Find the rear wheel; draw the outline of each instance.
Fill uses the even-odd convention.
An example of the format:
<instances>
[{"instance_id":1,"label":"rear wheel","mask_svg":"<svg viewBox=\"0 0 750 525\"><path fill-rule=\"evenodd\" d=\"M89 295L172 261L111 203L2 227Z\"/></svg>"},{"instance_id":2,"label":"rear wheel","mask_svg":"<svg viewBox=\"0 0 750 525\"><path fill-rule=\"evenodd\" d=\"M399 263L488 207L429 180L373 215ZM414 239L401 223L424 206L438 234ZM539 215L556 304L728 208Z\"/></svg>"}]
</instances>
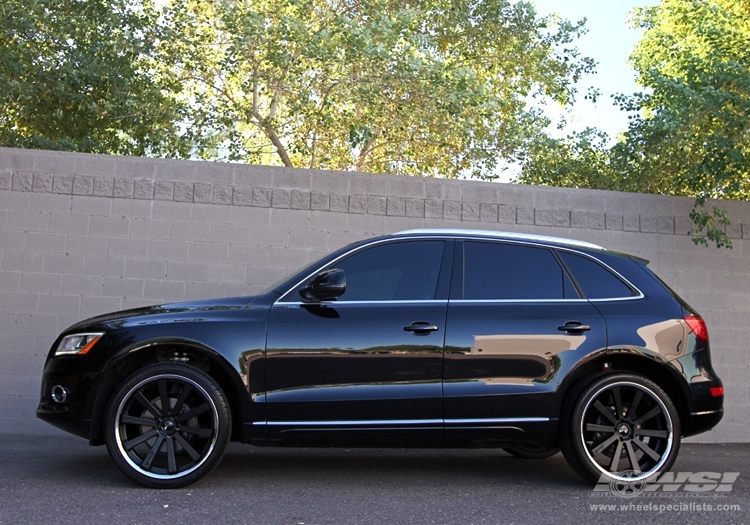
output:
<instances>
[{"instance_id":1,"label":"rear wheel","mask_svg":"<svg viewBox=\"0 0 750 525\"><path fill-rule=\"evenodd\" d=\"M563 414L569 414L564 423L561 445L564 456L573 469L586 479L595 482L605 479L632 482L653 479L658 474L670 469L678 454L681 434L679 418L671 400L660 387L645 377L633 374L618 373L601 377L580 390L579 394L571 400L572 404L563 410Z\"/></svg>"},{"instance_id":2,"label":"rear wheel","mask_svg":"<svg viewBox=\"0 0 750 525\"><path fill-rule=\"evenodd\" d=\"M163 488L176 488L190 484L203 477L219 463L229 438L231 421L225 395L214 381L200 370L182 364L156 364L138 371L125 381L116 392L109 404L105 421L106 446L114 461L125 474L145 486Z\"/></svg>"}]
</instances>

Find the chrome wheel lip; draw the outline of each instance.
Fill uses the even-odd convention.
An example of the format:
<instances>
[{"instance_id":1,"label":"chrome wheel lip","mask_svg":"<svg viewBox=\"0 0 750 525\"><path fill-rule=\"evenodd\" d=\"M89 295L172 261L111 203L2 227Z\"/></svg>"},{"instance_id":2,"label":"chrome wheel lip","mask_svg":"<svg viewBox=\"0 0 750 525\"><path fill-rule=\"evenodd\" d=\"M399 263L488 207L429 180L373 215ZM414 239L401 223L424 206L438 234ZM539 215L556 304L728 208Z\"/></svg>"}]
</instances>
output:
<instances>
[{"instance_id":1,"label":"chrome wheel lip","mask_svg":"<svg viewBox=\"0 0 750 525\"><path fill-rule=\"evenodd\" d=\"M667 461L673 448L673 440L674 432L672 419L666 406L660 398L654 391L643 385L637 383L626 381L619 381L601 387L590 397L582 413L581 421L579 431L581 442L587 457L593 466L608 478L625 482L634 482L643 480L647 480L657 474L661 468ZM665 417L667 424L668 435L666 449L662 454L658 463L647 472L643 472L639 475L621 476L604 468L595 460L586 444L585 433L585 416L588 412L590 407L598 398L602 393L616 387L622 387L637 388L650 396L657 403Z\"/></svg>"},{"instance_id":2,"label":"chrome wheel lip","mask_svg":"<svg viewBox=\"0 0 750 525\"><path fill-rule=\"evenodd\" d=\"M159 374L140 381L130 389L119 403L115 417L115 437L118 449L121 456L132 468L140 474L153 479L166 480L174 480L188 475L200 467L211 455L215 447L218 438L219 430L219 419L218 410L214 401L205 389L197 382L187 377L177 374ZM214 425L214 429L209 449L205 453L198 462L187 470L173 474L160 474L151 472L143 469L130 458L129 454L125 451L120 433L120 421L123 409L133 394L146 384L161 379L176 379L189 384L200 392L210 406Z\"/></svg>"}]
</instances>

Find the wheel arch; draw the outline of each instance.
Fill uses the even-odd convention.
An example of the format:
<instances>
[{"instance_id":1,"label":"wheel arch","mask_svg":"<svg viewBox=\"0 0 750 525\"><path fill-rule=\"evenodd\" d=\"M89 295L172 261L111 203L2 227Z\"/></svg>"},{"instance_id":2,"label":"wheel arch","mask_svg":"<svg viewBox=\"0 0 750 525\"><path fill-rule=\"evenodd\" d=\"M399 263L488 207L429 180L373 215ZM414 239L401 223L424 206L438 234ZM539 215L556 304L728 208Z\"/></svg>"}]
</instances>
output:
<instances>
[{"instance_id":1,"label":"wheel arch","mask_svg":"<svg viewBox=\"0 0 750 525\"><path fill-rule=\"evenodd\" d=\"M101 377L92 408L91 416L90 445L100 445L105 443L103 424L108 404L115 391L130 375L147 365L159 362L172 362L188 364L202 370L213 378L225 394L231 412L232 430L230 441L242 441L244 424L248 407L244 387L237 372L222 355L210 348L197 342L179 339L169 340L161 339L157 341L143 342L125 351L120 352L116 357L109 361Z\"/></svg>"},{"instance_id":2,"label":"wheel arch","mask_svg":"<svg viewBox=\"0 0 750 525\"><path fill-rule=\"evenodd\" d=\"M630 350L612 351L598 356L583 364L572 372L565 380L558 413L561 422L564 418L563 410L567 403L569 397L578 395L582 383L588 384L601 375L619 372L628 372L640 375L650 380L656 384L667 394L674 405L680 420L682 435L689 435L691 418L687 392L682 384L685 380L672 365L656 357ZM563 431L564 425L559 425L559 431Z\"/></svg>"}]
</instances>

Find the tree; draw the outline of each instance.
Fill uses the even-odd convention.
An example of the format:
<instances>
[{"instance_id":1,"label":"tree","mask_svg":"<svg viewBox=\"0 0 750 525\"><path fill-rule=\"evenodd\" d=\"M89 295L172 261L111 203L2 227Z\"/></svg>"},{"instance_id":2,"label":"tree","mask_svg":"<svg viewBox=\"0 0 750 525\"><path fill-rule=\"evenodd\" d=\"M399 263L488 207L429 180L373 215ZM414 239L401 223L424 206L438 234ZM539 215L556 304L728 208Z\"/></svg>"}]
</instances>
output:
<instances>
[{"instance_id":1,"label":"tree","mask_svg":"<svg viewBox=\"0 0 750 525\"><path fill-rule=\"evenodd\" d=\"M0 5L0 145L121 154L190 157L293 166L453 177L462 176L493 178L504 163L540 134L548 122L532 104L550 100L566 105L574 99L576 81L593 68L592 60L580 57L572 42L584 31L582 22L575 25L556 18L538 18L530 2L497 0L160 0L158 9L152 0L7 0Z\"/></svg>"},{"instance_id":2,"label":"tree","mask_svg":"<svg viewBox=\"0 0 750 525\"><path fill-rule=\"evenodd\" d=\"M175 98L181 88L161 65L161 47L170 37L150 0L4 0L0 5L0 146L54 149L102 153L146 155L184 156L190 153L190 145L179 137L179 123L183 118Z\"/></svg>"},{"instance_id":3,"label":"tree","mask_svg":"<svg viewBox=\"0 0 750 525\"><path fill-rule=\"evenodd\" d=\"M591 60L580 57L571 43L583 30L583 25L537 17L531 3L499 0L269 0L219 1L173 2L168 15L171 24L187 38L174 44L172 68L188 87L184 99L192 109L190 127L201 146L199 156L288 166L426 175L493 177L504 158L511 157L547 124L540 111L526 107L532 97L567 104L573 99L577 78L594 68Z\"/></svg>"},{"instance_id":4,"label":"tree","mask_svg":"<svg viewBox=\"0 0 750 525\"><path fill-rule=\"evenodd\" d=\"M707 244L709 240L720 246L732 246L722 227L728 224L726 213L717 208L708 209L708 200L714 198L745 199L750 198L750 52L750 0L662 0L659 5L635 10L633 19L645 32L631 56L631 62L638 74L638 83L648 91L627 96L619 95L616 101L622 109L631 113L629 127L614 146L608 148L605 141L593 142L588 140L592 131L551 142L546 148L530 148L521 178L523 182L635 191L696 197L696 206L691 214L698 234L696 242ZM590 169L577 173L575 168L590 157L598 160Z\"/></svg>"}]
</instances>

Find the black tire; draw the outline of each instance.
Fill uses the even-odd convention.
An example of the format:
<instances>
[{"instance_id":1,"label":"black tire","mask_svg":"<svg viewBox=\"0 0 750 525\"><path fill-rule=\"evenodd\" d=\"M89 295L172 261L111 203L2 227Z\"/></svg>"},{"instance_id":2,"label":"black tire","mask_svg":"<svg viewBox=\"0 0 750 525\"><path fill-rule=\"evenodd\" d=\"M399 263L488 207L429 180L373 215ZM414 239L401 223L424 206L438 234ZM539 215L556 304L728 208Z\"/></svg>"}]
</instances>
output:
<instances>
[{"instance_id":1,"label":"black tire","mask_svg":"<svg viewBox=\"0 0 750 525\"><path fill-rule=\"evenodd\" d=\"M118 467L128 476L142 485L155 488L177 488L196 482L210 472L220 461L231 433L231 416L226 397L219 386L208 375L197 369L186 365L165 363L148 366L134 373L119 387L109 403L104 424L107 448ZM168 411L162 408L168 404Z\"/></svg>"},{"instance_id":2,"label":"black tire","mask_svg":"<svg viewBox=\"0 0 750 525\"><path fill-rule=\"evenodd\" d=\"M546 459L556 454L561 450L558 448L553 448L549 449L533 445L518 445L511 447L503 447L504 451L518 458L525 459Z\"/></svg>"},{"instance_id":3,"label":"black tire","mask_svg":"<svg viewBox=\"0 0 750 525\"><path fill-rule=\"evenodd\" d=\"M561 449L567 461L574 470L585 479L592 482L608 482L615 480L626 482L653 481L657 475L671 468L679 452L681 431L679 417L672 401L660 387L647 378L632 373L613 373L598 378L574 391L563 410L563 422L561 438Z\"/></svg>"}]
</instances>

